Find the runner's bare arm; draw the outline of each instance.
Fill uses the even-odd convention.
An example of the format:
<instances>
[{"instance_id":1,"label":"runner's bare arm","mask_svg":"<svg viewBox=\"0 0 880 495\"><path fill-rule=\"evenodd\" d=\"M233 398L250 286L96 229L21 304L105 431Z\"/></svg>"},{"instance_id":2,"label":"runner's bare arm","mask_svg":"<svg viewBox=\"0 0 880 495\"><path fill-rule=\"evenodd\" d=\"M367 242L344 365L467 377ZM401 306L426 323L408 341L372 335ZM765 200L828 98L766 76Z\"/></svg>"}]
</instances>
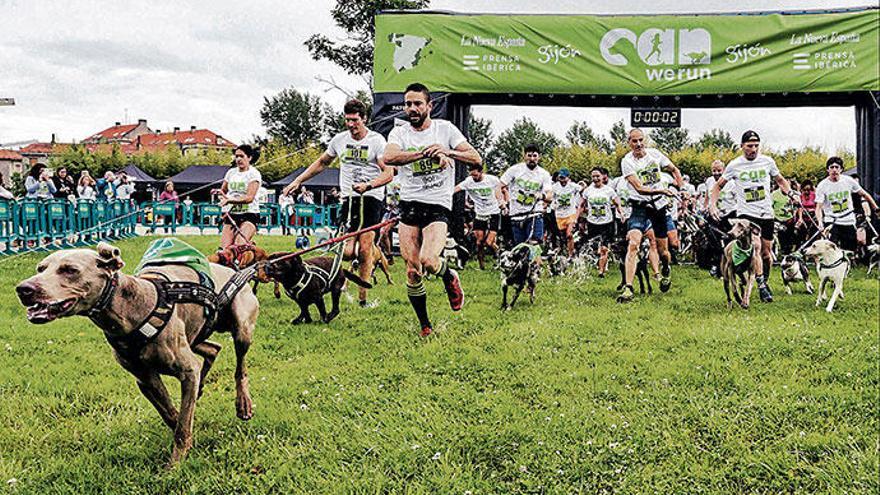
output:
<instances>
[{"instance_id":1,"label":"runner's bare arm","mask_svg":"<svg viewBox=\"0 0 880 495\"><path fill-rule=\"evenodd\" d=\"M422 159L426 157L422 151L403 151L399 145L394 143L387 144L383 155L385 163L388 165L396 166L405 165Z\"/></svg>"},{"instance_id":2,"label":"runner's bare arm","mask_svg":"<svg viewBox=\"0 0 880 495\"><path fill-rule=\"evenodd\" d=\"M791 190L789 181L779 174L774 177L774 179L782 192L785 194L790 196Z\"/></svg>"},{"instance_id":3,"label":"runner's bare arm","mask_svg":"<svg viewBox=\"0 0 880 495\"><path fill-rule=\"evenodd\" d=\"M671 174L674 180L674 184L675 184L677 188L682 189L683 187L683 178L679 168L673 164L669 163L664 169Z\"/></svg>"},{"instance_id":4,"label":"runner's bare arm","mask_svg":"<svg viewBox=\"0 0 880 495\"><path fill-rule=\"evenodd\" d=\"M637 175L633 174L626 177L627 182L630 184L637 193L645 195L659 195L664 194L668 195L671 193L666 189L658 190L654 190L650 188L643 185L636 176Z\"/></svg>"},{"instance_id":5,"label":"runner's bare arm","mask_svg":"<svg viewBox=\"0 0 880 495\"><path fill-rule=\"evenodd\" d=\"M871 208L875 213L878 209L878 205L871 196L871 195L867 193L863 188L859 193L863 200L862 203L867 202ZM866 212L866 215L870 216L870 212Z\"/></svg>"},{"instance_id":6,"label":"runner's bare arm","mask_svg":"<svg viewBox=\"0 0 880 495\"><path fill-rule=\"evenodd\" d=\"M721 190L728 181L724 177L720 177L715 183L709 193L708 208L710 213L713 217L718 218L719 214L717 206L717 203Z\"/></svg>"},{"instance_id":7,"label":"runner's bare arm","mask_svg":"<svg viewBox=\"0 0 880 495\"><path fill-rule=\"evenodd\" d=\"M334 157L325 152L324 152L301 174L297 177L287 186L283 189L282 194L287 195L299 189L302 184L322 171L334 161Z\"/></svg>"}]
</instances>

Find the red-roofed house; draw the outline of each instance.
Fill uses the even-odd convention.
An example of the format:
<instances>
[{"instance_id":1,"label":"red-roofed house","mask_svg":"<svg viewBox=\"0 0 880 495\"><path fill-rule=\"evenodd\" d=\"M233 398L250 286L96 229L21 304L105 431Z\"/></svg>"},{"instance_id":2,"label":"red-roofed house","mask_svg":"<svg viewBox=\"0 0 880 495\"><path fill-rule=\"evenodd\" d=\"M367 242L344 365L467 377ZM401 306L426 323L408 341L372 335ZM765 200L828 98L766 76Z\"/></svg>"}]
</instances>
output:
<instances>
[{"instance_id":1,"label":"red-roofed house","mask_svg":"<svg viewBox=\"0 0 880 495\"><path fill-rule=\"evenodd\" d=\"M117 121L114 126L106 129L90 136L81 141L84 144L126 143L134 143L138 136L145 134L153 134L153 132L147 125L146 119L139 119L137 124L129 124L123 125Z\"/></svg>"},{"instance_id":2,"label":"red-roofed house","mask_svg":"<svg viewBox=\"0 0 880 495\"><path fill-rule=\"evenodd\" d=\"M24 157L19 153L12 150L0 149L0 173L3 176L2 185L6 187L11 187L11 177L13 173L23 174L23 165Z\"/></svg>"},{"instance_id":3,"label":"red-roofed house","mask_svg":"<svg viewBox=\"0 0 880 495\"><path fill-rule=\"evenodd\" d=\"M171 132L140 135L136 142L138 149L142 151L157 151L172 145L179 146L184 155L207 149L213 149L221 151L232 150L236 145L219 135L207 129L197 129L192 125L189 131L182 131L177 127Z\"/></svg>"}]
</instances>

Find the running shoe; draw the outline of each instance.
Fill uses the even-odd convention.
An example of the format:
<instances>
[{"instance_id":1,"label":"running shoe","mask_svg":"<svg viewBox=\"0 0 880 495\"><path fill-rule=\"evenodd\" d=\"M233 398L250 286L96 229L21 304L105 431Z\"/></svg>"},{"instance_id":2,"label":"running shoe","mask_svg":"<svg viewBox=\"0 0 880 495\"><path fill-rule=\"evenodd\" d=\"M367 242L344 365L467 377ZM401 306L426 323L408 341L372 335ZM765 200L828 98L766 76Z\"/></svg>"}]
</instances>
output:
<instances>
[{"instance_id":1,"label":"running shoe","mask_svg":"<svg viewBox=\"0 0 880 495\"><path fill-rule=\"evenodd\" d=\"M768 285L766 283L762 285L758 286L760 298L762 302L767 303L773 302L773 296Z\"/></svg>"},{"instance_id":2,"label":"running shoe","mask_svg":"<svg viewBox=\"0 0 880 495\"><path fill-rule=\"evenodd\" d=\"M454 311L460 311L462 308L464 300L464 294L461 285L459 276L456 270L450 268L448 271L451 276L448 282L444 282L445 287L448 297L451 309Z\"/></svg>"},{"instance_id":3,"label":"running shoe","mask_svg":"<svg viewBox=\"0 0 880 495\"><path fill-rule=\"evenodd\" d=\"M624 287L621 293L617 298L617 303L624 303L632 301L634 295L633 290L631 286L624 286Z\"/></svg>"},{"instance_id":4,"label":"running shoe","mask_svg":"<svg viewBox=\"0 0 880 495\"><path fill-rule=\"evenodd\" d=\"M421 331L420 334L421 337L426 337L430 335L433 331L432 327L430 326L424 326Z\"/></svg>"}]
</instances>

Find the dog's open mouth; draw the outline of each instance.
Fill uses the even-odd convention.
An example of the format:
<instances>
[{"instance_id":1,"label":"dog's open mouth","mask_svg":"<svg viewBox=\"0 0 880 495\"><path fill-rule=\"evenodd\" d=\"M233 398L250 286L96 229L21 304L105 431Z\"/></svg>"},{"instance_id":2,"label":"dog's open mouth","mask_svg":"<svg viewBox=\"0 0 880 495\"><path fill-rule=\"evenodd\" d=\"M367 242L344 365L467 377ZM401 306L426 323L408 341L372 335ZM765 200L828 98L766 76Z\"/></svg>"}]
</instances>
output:
<instances>
[{"instance_id":1,"label":"dog's open mouth","mask_svg":"<svg viewBox=\"0 0 880 495\"><path fill-rule=\"evenodd\" d=\"M77 301L76 297L50 303L39 302L27 307L27 317L30 322L38 324L46 323L54 320L64 315L73 308Z\"/></svg>"}]
</instances>

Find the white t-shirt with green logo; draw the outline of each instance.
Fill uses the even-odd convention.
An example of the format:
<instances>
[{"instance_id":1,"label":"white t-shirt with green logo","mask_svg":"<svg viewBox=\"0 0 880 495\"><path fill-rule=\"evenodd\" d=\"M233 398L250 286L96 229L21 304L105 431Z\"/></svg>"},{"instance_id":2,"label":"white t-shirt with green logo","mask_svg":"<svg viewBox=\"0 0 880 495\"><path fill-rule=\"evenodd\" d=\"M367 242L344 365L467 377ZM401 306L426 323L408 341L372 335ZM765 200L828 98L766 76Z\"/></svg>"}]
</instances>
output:
<instances>
[{"instance_id":1,"label":"white t-shirt with green logo","mask_svg":"<svg viewBox=\"0 0 880 495\"><path fill-rule=\"evenodd\" d=\"M779 175L779 170L774 160L770 157L759 153L754 160L747 160L744 156L740 156L729 162L721 176L728 181L736 181L736 206L737 214L750 216L755 218L768 219L774 219L774 211L772 206L771 189L771 180Z\"/></svg>"},{"instance_id":2,"label":"white t-shirt with green logo","mask_svg":"<svg viewBox=\"0 0 880 495\"><path fill-rule=\"evenodd\" d=\"M386 144L384 137L376 132L369 130L362 140L355 140L348 131L337 134L331 141L326 152L330 157L339 157L340 163L340 193L342 198L346 198L352 195L352 185L358 183L368 182L379 176L381 170L378 164L379 158L383 155ZM385 191L384 186L366 191L363 196L369 196L381 201L384 199Z\"/></svg>"},{"instance_id":3,"label":"white t-shirt with green logo","mask_svg":"<svg viewBox=\"0 0 880 495\"><path fill-rule=\"evenodd\" d=\"M841 175L836 183L829 178L820 181L815 190L816 194L815 199L816 203L822 203L825 225L833 223L837 225L853 226L857 223L852 202L852 195L860 193L863 189L856 180L848 176Z\"/></svg>"},{"instance_id":4,"label":"white t-shirt with green logo","mask_svg":"<svg viewBox=\"0 0 880 495\"><path fill-rule=\"evenodd\" d=\"M564 186L559 182L554 183L552 187L555 213L556 218L565 218L575 214L580 203L580 186L569 179L569 182Z\"/></svg>"},{"instance_id":5,"label":"white t-shirt with green logo","mask_svg":"<svg viewBox=\"0 0 880 495\"><path fill-rule=\"evenodd\" d=\"M255 167L251 166L245 172L241 172L237 166L227 171L224 179L227 184L227 191L226 195L231 199L236 199L246 196L249 184L256 181L260 186L262 183L261 174ZM221 209L225 212L236 213L254 213L259 214L260 210L260 204L258 199L255 195L254 201L249 204L228 204Z\"/></svg>"},{"instance_id":6,"label":"white t-shirt with green logo","mask_svg":"<svg viewBox=\"0 0 880 495\"><path fill-rule=\"evenodd\" d=\"M581 193L584 200L584 209L586 212L586 216L588 224L602 225L613 222L613 200L617 198L617 194L609 185L604 185L597 187L592 183Z\"/></svg>"},{"instance_id":7,"label":"white t-shirt with green logo","mask_svg":"<svg viewBox=\"0 0 880 495\"><path fill-rule=\"evenodd\" d=\"M507 186L509 190L510 200L509 208L511 217L517 220L534 215L543 214L543 200L535 197L541 194L545 195L552 191L552 177L546 170L539 165L530 170L525 163L519 163L507 169L500 179L502 184Z\"/></svg>"},{"instance_id":8,"label":"white t-shirt with green logo","mask_svg":"<svg viewBox=\"0 0 880 495\"><path fill-rule=\"evenodd\" d=\"M665 189L661 176L663 168L670 166L672 162L661 151L651 148L646 148L644 156L636 158L632 152L627 153L621 161L621 169L624 180L633 174L637 177L643 186L648 187L653 190L660 190ZM631 189L630 200L652 202L657 209L667 206L666 195L645 196Z\"/></svg>"},{"instance_id":9,"label":"white t-shirt with green logo","mask_svg":"<svg viewBox=\"0 0 880 495\"><path fill-rule=\"evenodd\" d=\"M457 186L466 193L473 203L476 216L482 219L487 219L492 215L500 214L500 207L495 193L500 186L500 181L498 177L490 174L483 174L481 181L475 181L470 175Z\"/></svg>"},{"instance_id":10,"label":"white t-shirt with green logo","mask_svg":"<svg viewBox=\"0 0 880 495\"><path fill-rule=\"evenodd\" d=\"M414 201L430 204L436 204L451 210L453 192L455 184L455 167L442 168L429 157L397 167L400 178L400 200L405 201ZM440 119L432 119L428 128L417 132L409 123L395 127L388 136L388 144L396 144L404 151L414 152L420 151L433 144L438 144L451 150L467 141L461 131L448 121Z\"/></svg>"},{"instance_id":11,"label":"white t-shirt with green logo","mask_svg":"<svg viewBox=\"0 0 880 495\"><path fill-rule=\"evenodd\" d=\"M628 219L632 212L632 208L629 203L630 196L633 191L632 187L624 177L617 177L609 181L609 186L613 189L620 202L623 215L622 221Z\"/></svg>"}]
</instances>

